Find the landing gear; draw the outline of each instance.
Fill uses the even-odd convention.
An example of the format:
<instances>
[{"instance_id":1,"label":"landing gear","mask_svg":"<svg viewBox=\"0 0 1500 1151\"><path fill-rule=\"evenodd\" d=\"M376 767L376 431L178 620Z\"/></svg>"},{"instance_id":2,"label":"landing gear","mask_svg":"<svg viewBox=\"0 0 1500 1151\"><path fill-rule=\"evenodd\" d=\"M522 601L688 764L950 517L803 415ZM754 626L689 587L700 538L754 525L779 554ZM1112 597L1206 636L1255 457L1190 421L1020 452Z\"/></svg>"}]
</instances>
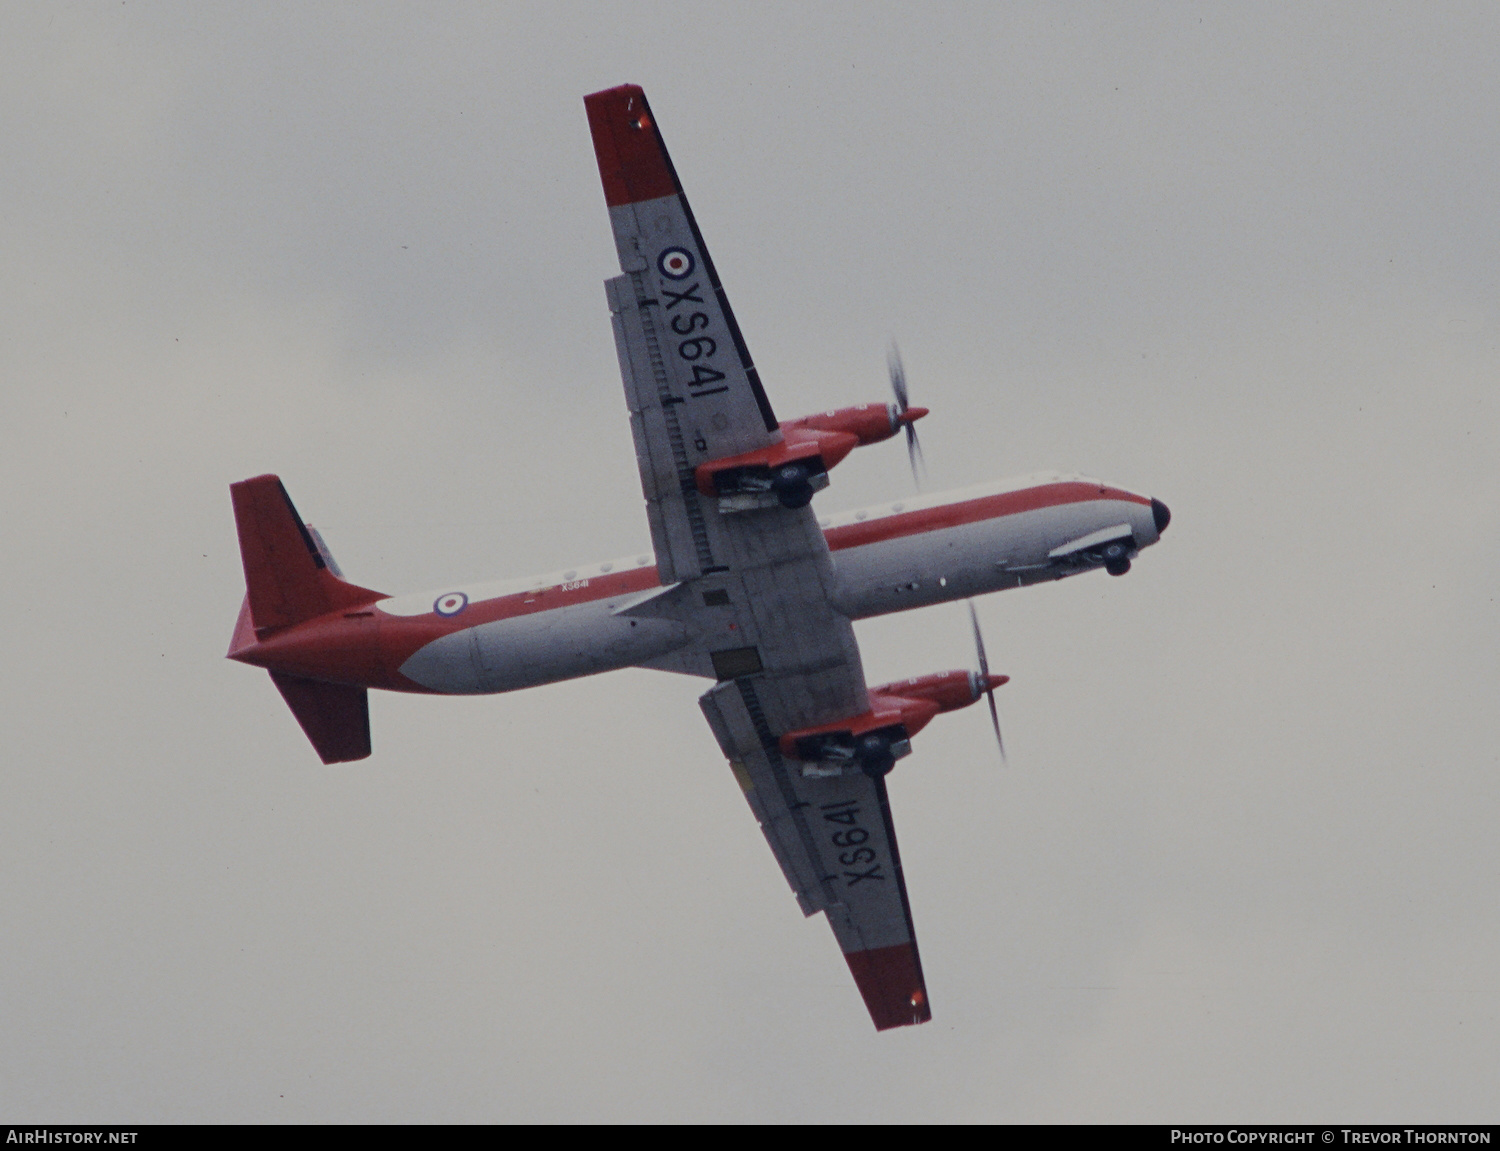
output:
<instances>
[{"instance_id":1,"label":"landing gear","mask_svg":"<svg viewBox=\"0 0 1500 1151\"><path fill-rule=\"evenodd\" d=\"M870 733L859 740L858 759L862 770L872 778L880 778L889 773L894 767L895 757L892 752L890 739L879 733Z\"/></svg>"},{"instance_id":2,"label":"landing gear","mask_svg":"<svg viewBox=\"0 0 1500 1151\"><path fill-rule=\"evenodd\" d=\"M774 467L757 464L739 466L722 470L713 476L713 490L698 489L706 494L716 494L720 513L735 513L781 507L795 509L806 507L816 492L828 486L828 474L819 456L783 462Z\"/></svg>"},{"instance_id":3,"label":"landing gear","mask_svg":"<svg viewBox=\"0 0 1500 1151\"><path fill-rule=\"evenodd\" d=\"M1121 576L1129 572L1131 563L1127 546L1119 542L1110 544L1103 549L1102 554L1107 572L1113 576Z\"/></svg>"},{"instance_id":4,"label":"landing gear","mask_svg":"<svg viewBox=\"0 0 1500 1151\"><path fill-rule=\"evenodd\" d=\"M785 508L794 509L805 507L811 502L815 489L811 483L812 467L808 464L799 462L784 465L774 471L772 482L772 489L775 493L780 504Z\"/></svg>"},{"instance_id":5,"label":"landing gear","mask_svg":"<svg viewBox=\"0 0 1500 1151\"><path fill-rule=\"evenodd\" d=\"M803 763L802 774L806 777L838 776L857 768L872 778L880 778L889 773L897 760L911 754L911 742L902 725L893 725L852 737L848 731L823 733L798 739L796 755Z\"/></svg>"},{"instance_id":6,"label":"landing gear","mask_svg":"<svg viewBox=\"0 0 1500 1151\"><path fill-rule=\"evenodd\" d=\"M859 740L857 746L857 760L862 771L874 780L886 775L893 769L895 761L911 754L911 742L902 725L865 734Z\"/></svg>"}]
</instances>

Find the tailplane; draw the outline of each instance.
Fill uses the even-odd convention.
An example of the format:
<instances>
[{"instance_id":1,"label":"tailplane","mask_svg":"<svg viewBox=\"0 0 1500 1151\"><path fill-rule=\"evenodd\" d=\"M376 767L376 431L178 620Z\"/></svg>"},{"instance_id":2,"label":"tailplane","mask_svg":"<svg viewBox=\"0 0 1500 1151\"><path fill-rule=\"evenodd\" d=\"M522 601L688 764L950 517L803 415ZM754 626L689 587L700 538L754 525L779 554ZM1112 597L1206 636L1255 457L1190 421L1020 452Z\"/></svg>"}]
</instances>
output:
<instances>
[{"instance_id":1,"label":"tailplane","mask_svg":"<svg viewBox=\"0 0 1500 1151\"><path fill-rule=\"evenodd\" d=\"M371 753L367 689L350 685L326 683L271 671L270 676L325 765L367 758Z\"/></svg>"}]
</instances>

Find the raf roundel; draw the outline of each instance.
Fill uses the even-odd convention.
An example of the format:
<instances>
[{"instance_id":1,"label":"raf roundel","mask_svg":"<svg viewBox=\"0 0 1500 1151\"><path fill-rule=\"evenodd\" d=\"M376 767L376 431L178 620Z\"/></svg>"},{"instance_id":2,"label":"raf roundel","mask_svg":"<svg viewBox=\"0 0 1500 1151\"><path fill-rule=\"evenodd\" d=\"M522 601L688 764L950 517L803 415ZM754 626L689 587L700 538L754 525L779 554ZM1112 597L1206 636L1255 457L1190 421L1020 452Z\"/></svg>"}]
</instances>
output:
<instances>
[{"instance_id":1,"label":"raf roundel","mask_svg":"<svg viewBox=\"0 0 1500 1151\"><path fill-rule=\"evenodd\" d=\"M663 275L674 280L680 280L691 274L695 266L694 259L690 252L679 247L673 247L663 251L658 259L658 267Z\"/></svg>"},{"instance_id":2,"label":"raf roundel","mask_svg":"<svg viewBox=\"0 0 1500 1151\"><path fill-rule=\"evenodd\" d=\"M442 595L435 601L433 610L440 616L449 617L455 616L464 610L468 605L468 596L460 591Z\"/></svg>"}]
</instances>

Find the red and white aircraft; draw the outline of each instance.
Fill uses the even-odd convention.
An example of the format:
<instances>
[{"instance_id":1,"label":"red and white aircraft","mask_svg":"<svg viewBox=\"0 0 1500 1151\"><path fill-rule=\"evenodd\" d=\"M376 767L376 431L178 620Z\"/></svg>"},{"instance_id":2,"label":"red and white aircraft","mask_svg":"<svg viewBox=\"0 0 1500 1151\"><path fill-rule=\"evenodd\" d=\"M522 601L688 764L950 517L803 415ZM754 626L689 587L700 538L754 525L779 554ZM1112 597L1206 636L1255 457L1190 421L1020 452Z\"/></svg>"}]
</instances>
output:
<instances>
[{"instance_id":1,"label":"red and white aircraft","mask_svg":"<svg viewBox=\"0 0 1500 1151\"><path fill-rule=\"evenodd\" d=\"M1039 475L873 507L819 521L808 502L850 450L907 432L925 410L908 407L896 368L897 404L866 404L782 422L772 410L641 88L625 86L587 96L585 103L622 271L605 285L655 553L545 575L392 597L345 581L317 533L301 519L276 475L259 476L231 486L247 589L228 657L266 669L325 764L369 756L367 688L439 694L498 693L632 666L669 670L715 681L699 703L805 916L824 911L878 1030L931 1018L883 776L937 714L970 705L1006 678L962 669L867 687L852 621L1105 568L1122 575L1139 550L1157 542L1170 517L1162 502L1077 475Z\"/></svg>"}]
</instances>

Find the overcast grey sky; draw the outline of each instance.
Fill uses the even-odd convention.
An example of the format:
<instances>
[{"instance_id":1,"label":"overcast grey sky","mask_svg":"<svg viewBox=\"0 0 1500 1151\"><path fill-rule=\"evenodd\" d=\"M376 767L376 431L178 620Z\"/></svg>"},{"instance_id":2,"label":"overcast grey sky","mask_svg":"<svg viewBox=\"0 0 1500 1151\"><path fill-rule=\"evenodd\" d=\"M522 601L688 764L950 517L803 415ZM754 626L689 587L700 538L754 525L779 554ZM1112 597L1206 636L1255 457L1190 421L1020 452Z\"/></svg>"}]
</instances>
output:
<instances>
[{"instance_id":1,"label":"overcast grey sky","mask_svg":"<svg viewBox=\"0 0 1500 1151\"><path fill-rule=\"evenodd\" d=\"M1496 369L1500 362L1500 11L1492 5L176 5L59 3L0 6L0 491L6 604L0 804L0 1115L9 1121L686 1120L1496 1121L1500 1063ZM222 659L243 590L226 485L275 470L355 581L394 592L544 571L641 550L648 542L602 287L617 268L580 97L626 81L645 86L779 415L885 398L884 343L901 340L935 489L1044 468L1080 470L1165 499L1174 524L1124 580L1098 575L981 600L1012 761L1002 770L978 710L934 723L890 782L934 1013L931 1025L876 1036L823 920L803 921L694 703L702 682L639 670L488 699L372 696L373 758L324 769L264 675ZM962 666L972 659L962 607L859 625L871 681ZM902 449L894 443L856 454L817 500L832 511L909 492Z\"/></svg>"}]
</instances>

